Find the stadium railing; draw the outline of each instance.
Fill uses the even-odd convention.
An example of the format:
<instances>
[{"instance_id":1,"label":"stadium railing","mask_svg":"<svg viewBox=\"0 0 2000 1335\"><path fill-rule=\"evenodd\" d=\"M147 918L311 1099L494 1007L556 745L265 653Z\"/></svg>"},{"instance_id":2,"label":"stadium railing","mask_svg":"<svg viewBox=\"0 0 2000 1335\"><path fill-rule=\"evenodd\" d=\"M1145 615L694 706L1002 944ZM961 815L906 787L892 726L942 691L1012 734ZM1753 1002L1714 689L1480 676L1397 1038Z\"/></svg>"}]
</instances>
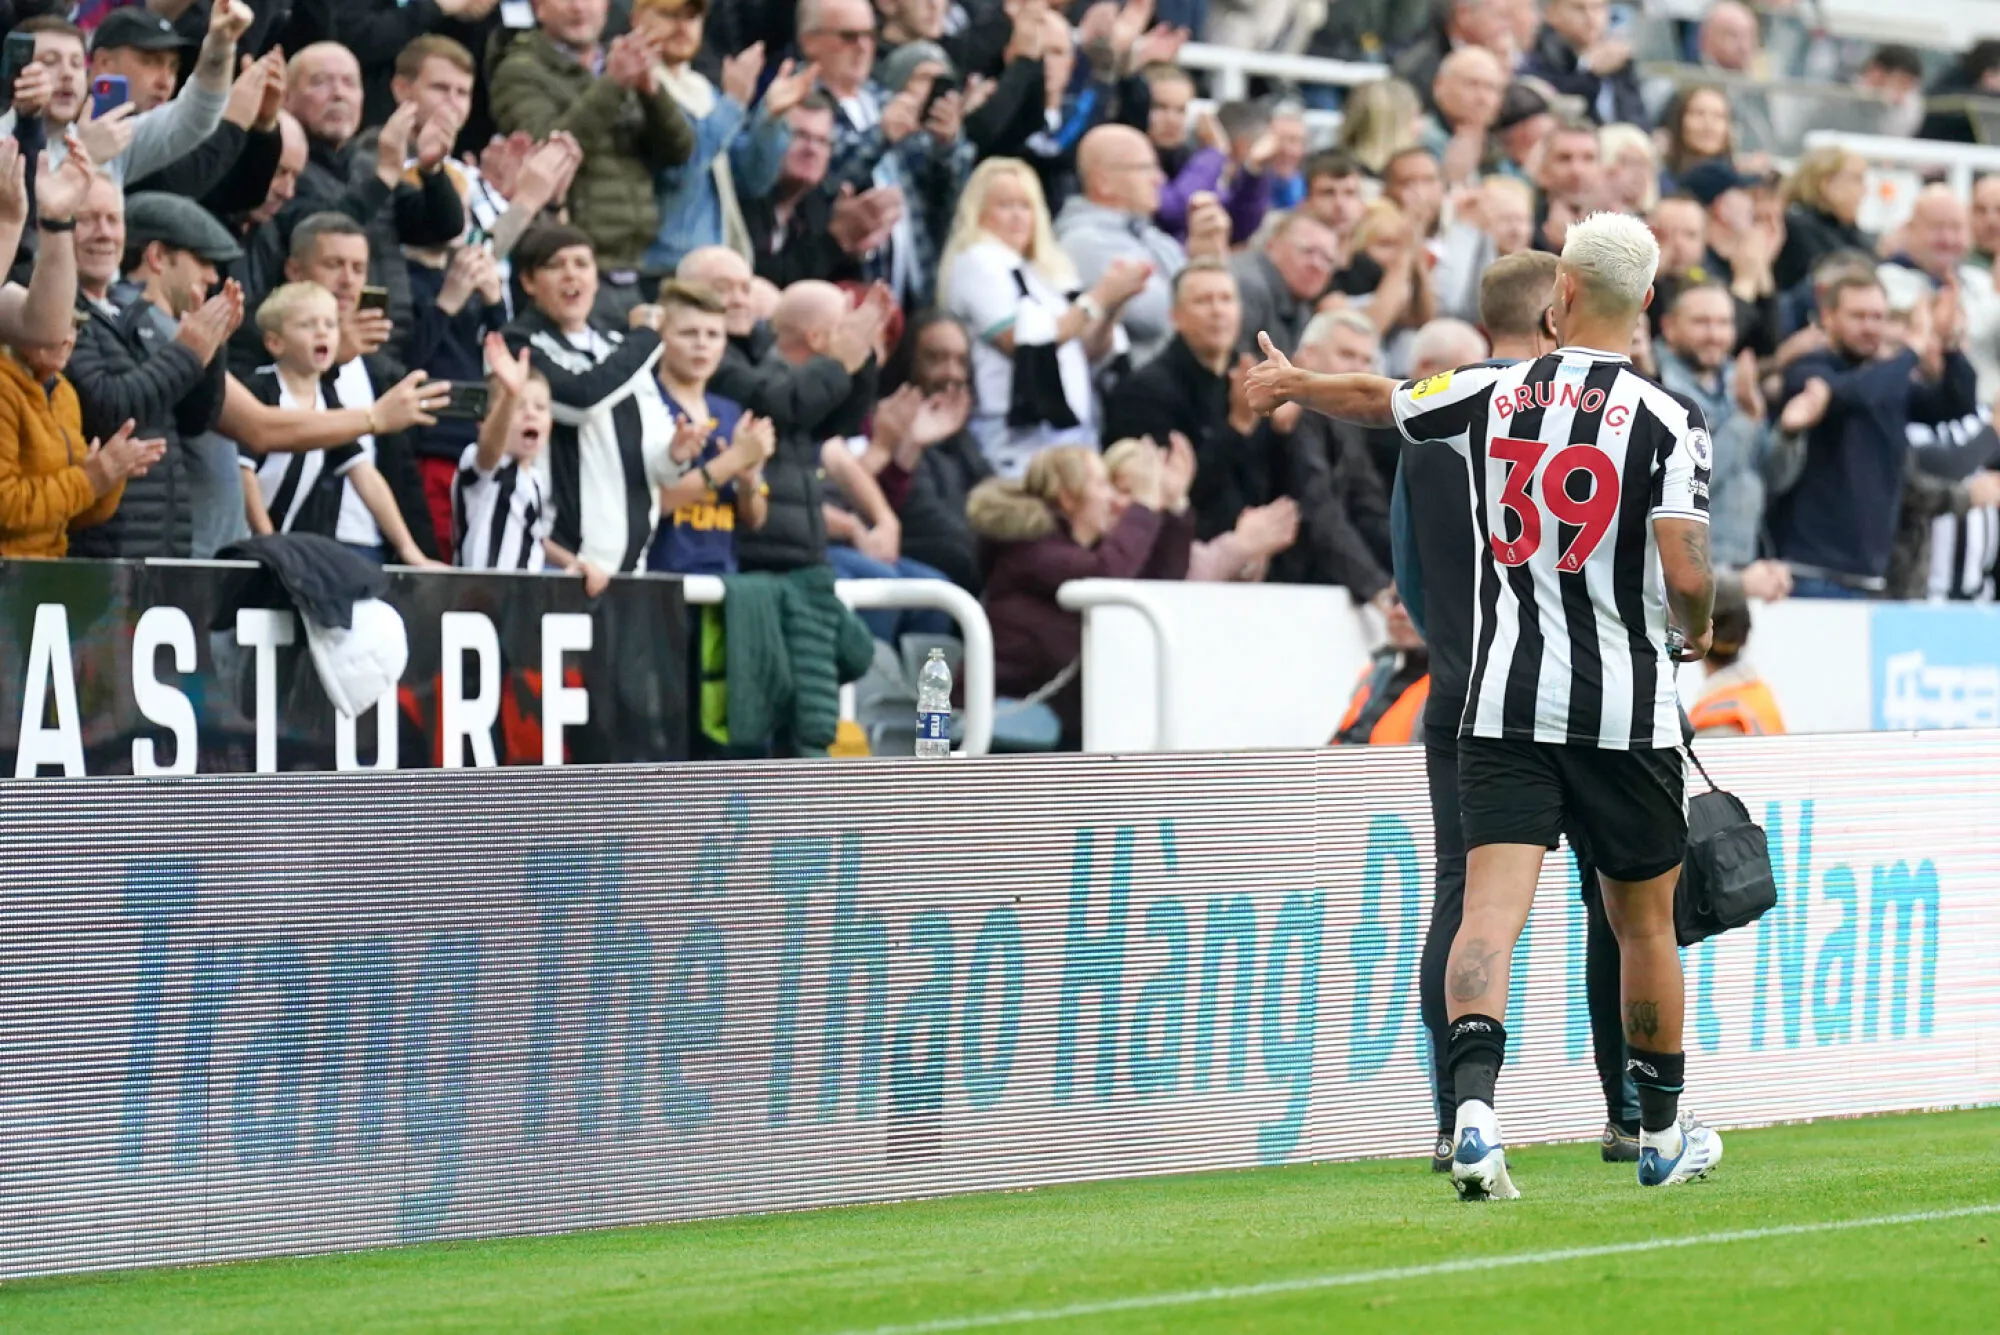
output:
<instances>
[{"instance_id":1,"label":"stadium railing","mask_svg":"<svg viewBox=\"0 0 2000 1335\"><path fill-rule=\"evenodd\" d=\"M1720 86L1738 109L1739 126L1746 106L1759 107L1773 140L1767 144L1751 146L1782 156L1795 156L1811 130L1871 134L1881 128L1890 104L1870 90L1813 80L1753 77L1679 62L1644 62L1640 67L1651 100L1661 112L1674 91L1694 86Z\"/></svg>"},{"instance_id":2,"label":"stadium railing","mask_svg":"<svg viewBox=\"0 0 2000 1335\"><path fill-rule=\"evenodd\" d=\"M1384 626L1376 613L1356 607L1342 588L1087 579L1063 585L1057 601L1083 615L1083 749L1094 752L1192 751L1321 746L1332 735L1370 655L1383 642ZM1805 733L2000 728L2000 606L1961 603L1874 603L1797 599L1756 607L1748 656L1777 698L1789 731ZM1705 675L1692 667L1676 677L1685 703L1700 698Z\"/></svg>"},{"instance_id":3,"label":"stadium railing","mask_svg":"<svg viewBox=\"0 0 2000 1335\"><path fill-rule=\"evenodd\" d=\"M1805 135L1806 147L1836 146L1850 151L1873 163L1920 169L1943 168L1951 187L1962 195L1969 195L1976 175L2000 170L2000 147L1889 137L1829 130L1816 130Z\"/></svg>"},{"instance_id":4,"label":"stadium railing","mask_svg":"<svg viewBox=\"0 0 2000 1335\"><path fill-rule=\"evenodd\" d=\"M1390 75L1387 66L1314 57L1246 50L1203 43L1190 43L1183 47L1176 62L1186 68L1210 73L1210 92L1217 101L1236 101L1246 97L1251 76L1324 86L1351 87L1380 80Z\"/></svg>"},{"instance_id":5,"label":"stadium railing","mask_svg":"<svg viewBox=\"0 0 2000 1335\"><path fill-rule=\"evenodd\" d=\"M964 741L953 757L985 756L991 748L994 713L994 648L991 626L978 600L948 580L837 580L834 592L852 610L937 610L954 618L963 641ZM724 581L714 576L688 576L682 580L683 598L691 605L720 605L725 599ZM852 717L851 691L843 693L843 716Z\"/></svg>"}]
</instances>

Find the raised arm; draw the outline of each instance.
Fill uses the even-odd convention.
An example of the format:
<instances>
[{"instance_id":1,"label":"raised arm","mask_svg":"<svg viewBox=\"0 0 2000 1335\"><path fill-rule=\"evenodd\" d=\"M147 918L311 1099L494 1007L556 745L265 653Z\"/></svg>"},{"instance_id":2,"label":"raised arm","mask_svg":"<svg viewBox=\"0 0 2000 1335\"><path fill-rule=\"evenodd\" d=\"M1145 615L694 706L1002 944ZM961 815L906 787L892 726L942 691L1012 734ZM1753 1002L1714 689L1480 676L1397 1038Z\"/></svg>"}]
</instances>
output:
<instances>
[{"instance_id":1,"label":"raised arm","mask_svg":"<svg viewBox=\"0 0 2000 1335\"><path fill-rule=\"evenodd\" d=\"M411 426L436 424L433 413L449 401L450 382L426 380L423 372L413 372L370 407L320 411L278 408L264 404L232 374L227 378L223 408L215 428L255 456L273 452L300 452L346 444L364 434L408 430Z\"/></svg>"},{"instance_id":2,"label":"raised arm","mask_svg":"<svg viewBox=\"0 0 2000 1335\"><path fill-rule=\"evenodd\" d=\"M1262 416L1287 403L1295 403L1334 418L1371 427L1395 426L1392 399L1399 382L1388 377L1369 374L1319 374L1294 367L1266 333L1259 331L1258 342L1267 360L1249 371L1246 384L1252 408Z\"/></svg>"}]
</instances>

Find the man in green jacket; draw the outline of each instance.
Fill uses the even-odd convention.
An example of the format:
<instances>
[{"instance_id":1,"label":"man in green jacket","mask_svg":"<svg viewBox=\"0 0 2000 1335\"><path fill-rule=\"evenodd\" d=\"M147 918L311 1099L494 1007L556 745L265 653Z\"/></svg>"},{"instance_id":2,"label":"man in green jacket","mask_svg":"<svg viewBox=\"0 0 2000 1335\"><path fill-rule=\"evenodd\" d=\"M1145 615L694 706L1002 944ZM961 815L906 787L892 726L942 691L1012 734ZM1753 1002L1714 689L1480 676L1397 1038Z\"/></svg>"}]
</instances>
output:
<instances>
[{"instance_id":1,"label":"man in green jacket","mask_svg":"<svg viewBox=\"0 0 2000 1335\"><path fill-rule=\"evenodd\" d=\"M593 240L602 281L599 313L622 326L630 309L644 300L639 272L642 254L654 240L660 219L653 184L655 171L684 163L693 151L693 133L673 99L657 79L661 59L656 46L632 32L602 43L608 8L607 0L534 0L538 29L514 41L499 61L492 78L491 105L501 132L525 131L539 141L558 129L572 133L583 150L583 161L568 195L571 219Z\"/></svg>"}]
</instances>

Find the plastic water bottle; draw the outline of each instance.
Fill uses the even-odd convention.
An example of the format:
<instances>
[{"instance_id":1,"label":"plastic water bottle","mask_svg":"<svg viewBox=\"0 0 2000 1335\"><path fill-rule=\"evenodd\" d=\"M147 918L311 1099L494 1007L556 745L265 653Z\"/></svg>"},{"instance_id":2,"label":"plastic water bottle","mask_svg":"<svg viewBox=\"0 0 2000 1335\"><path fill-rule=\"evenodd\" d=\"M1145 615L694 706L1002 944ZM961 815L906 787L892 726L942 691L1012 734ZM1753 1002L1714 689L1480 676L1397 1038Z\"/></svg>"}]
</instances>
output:
<instances>
[{"instance_id":1,"label":"plastic water bottle","mask_svg":"<svg viewBox=\"0 0 2000 1335\"><path fill-rule=\"evenodd\" d=\"M916 756L920 758L948 758L951 752L950 736L952 675L942 648L932 648L920 673L918 689Z\"/></svg>"}]
</instances>

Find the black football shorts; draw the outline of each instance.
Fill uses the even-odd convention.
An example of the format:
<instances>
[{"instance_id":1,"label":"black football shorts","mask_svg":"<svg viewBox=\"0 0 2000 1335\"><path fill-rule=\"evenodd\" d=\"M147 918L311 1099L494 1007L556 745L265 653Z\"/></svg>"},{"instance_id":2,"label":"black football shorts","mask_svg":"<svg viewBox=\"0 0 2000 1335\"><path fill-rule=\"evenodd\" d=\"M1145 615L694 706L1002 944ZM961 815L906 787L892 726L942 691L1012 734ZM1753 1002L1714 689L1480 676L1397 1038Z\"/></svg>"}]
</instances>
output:
<instances>
[{"instance_id":1,"label":"black football shorts","mask_svg":"<svg viewBox=\"0 0 2000 1335\"><path fill-rule=\"evenodd\" d=\"M1467 849L1490 844L1530 844L1553 848L1558 833L1567 835L1573 848L1603 876L1622 882L1638 882L1660 876L1682 863L1687 839L1685 762L1678 748L1617 750L1572 745L1472 737L1459 740L1460 800Z\"/></svg>"}]
</instances>

